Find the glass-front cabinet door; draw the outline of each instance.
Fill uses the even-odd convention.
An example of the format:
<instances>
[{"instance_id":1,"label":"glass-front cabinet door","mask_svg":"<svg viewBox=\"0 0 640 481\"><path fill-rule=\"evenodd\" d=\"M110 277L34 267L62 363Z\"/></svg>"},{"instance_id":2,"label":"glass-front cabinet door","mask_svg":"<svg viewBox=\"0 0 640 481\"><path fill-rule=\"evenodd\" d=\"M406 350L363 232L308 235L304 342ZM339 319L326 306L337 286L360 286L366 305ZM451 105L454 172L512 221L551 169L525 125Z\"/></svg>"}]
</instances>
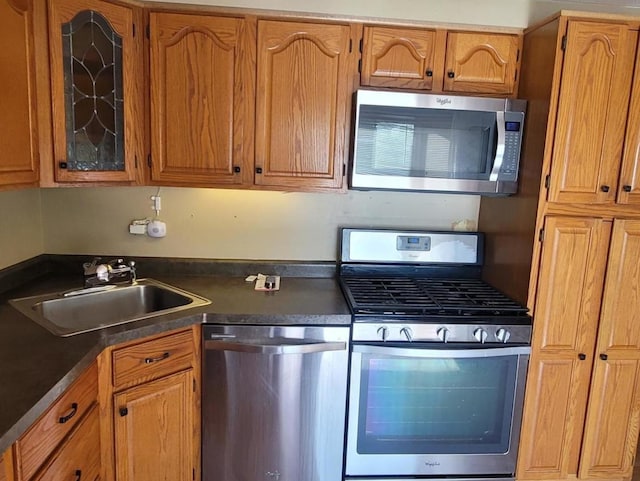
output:
<instances>
[{"instance_id":1,"label":"glass-front cabinet door","mask_svg":"<svg viewBox=\"0 0 640 481\"><path fill-rule=\"evenodd\" d=\"M55 173L55 180L59 182L133 182L136 178L136 165L142 157L139 147L143 130L141 100L142 77L141 34L136 35L136 13L133 9L95 0L50 0L50 35Z\"/></svg>"}]
</instances>

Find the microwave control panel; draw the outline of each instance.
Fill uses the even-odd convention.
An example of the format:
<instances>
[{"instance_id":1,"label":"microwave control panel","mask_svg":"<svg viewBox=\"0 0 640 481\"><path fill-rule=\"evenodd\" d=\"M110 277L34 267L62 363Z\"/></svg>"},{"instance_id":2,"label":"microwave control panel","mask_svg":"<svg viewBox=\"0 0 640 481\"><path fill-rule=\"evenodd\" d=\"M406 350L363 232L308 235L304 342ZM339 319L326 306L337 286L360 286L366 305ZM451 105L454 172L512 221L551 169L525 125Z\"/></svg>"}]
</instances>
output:
<instances>
[{"instance_id":1,"label":"microwave control panel","mask_svg":"<svg viewBox=\"0 0 640 481\"><path fill-rule=\"evenodd\" d=\"M520 153L520 149L522 140L522 130L524 122L524 114L521 112L505 112L505 144L503 162L499 173L498 180L505 181L516 181L518 176L518 169Z\"/></svg>"}]
</instances>

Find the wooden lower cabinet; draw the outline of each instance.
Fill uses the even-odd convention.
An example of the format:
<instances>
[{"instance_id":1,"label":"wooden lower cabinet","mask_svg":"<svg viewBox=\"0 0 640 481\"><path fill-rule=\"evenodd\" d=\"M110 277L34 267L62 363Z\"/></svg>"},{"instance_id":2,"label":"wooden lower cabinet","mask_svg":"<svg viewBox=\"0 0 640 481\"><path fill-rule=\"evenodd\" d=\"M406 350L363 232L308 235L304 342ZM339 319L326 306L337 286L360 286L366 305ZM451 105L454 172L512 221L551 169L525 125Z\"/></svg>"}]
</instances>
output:
<instances>
[{"instance_id":1,"label":"wooden lower cabinet","mask_svg":"<svg viewBox=\"0 0 640 481\"><path fill-rule=\"evenodd\" d=\"M101 398L107 408L102 411L107 427L107 438L113 442L105 452L108 465L113 468L105 471L105 481L199 481L200 477L200 341L201 331L199 326L166 333L116 346L103 353L104 367L102 374L108 391L103 393Z\"/></svg>"},{"instance_id":2,"label":"wooden lower cabinet","mask_svg":"<svg viewBox=\"0 0 640 481\"><path fill-rule=\"evenodd\" d=\"M189 370L134 387L115 395L114 407L116 475L118 481L166 481L195 479L196 469L193 458L188 454L194 452L194 443L198 442L199 434L193 429L196 425L193 418L194 390L193 370Z\"/></svg>"},{"instance_id":3,"label":"wooden lower cabinet","mask_svg":"<svg viewBox=\"0 0 640 481\"><path fill-rule=\"evenodd\" d=\"M554 480L571 478L620 480L631 478L640 424L640 326L635 313L640 312L640 298L638 292L640 281L640 221L616 219L612 222L594 218L548 217L545 222L544 238L535 308L534 330L517 471L517 478L521 480Z\"/></svg>"},{"instance_id":4,"label":"wooden lower cabinet","mask_svg":"<svg viewBox=\"0 0 640 481\"><path fill-rule=\"evenodd\" d=\"M91 409L45 466L32 480L37 481L98 481L100 477L101 461L99 412L97 404Z\"/></svg>"}]
</instances>

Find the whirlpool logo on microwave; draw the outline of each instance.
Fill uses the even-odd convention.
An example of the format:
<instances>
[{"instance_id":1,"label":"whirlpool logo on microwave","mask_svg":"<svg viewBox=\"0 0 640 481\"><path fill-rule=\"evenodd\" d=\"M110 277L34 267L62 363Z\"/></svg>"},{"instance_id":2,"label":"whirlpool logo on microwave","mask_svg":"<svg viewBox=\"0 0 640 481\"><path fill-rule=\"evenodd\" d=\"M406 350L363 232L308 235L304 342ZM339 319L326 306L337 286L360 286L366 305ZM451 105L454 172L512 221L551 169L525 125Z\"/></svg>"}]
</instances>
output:
<instances>
[{"instance_id":1,"label":"whirlpool logo on microwave","mask_svg":"<svg viewBox=\"0 0 640 481\"><path fill-rule=\"evenodd\" d=\"M425 461L424 464L427 467L432 468L440 466L440 462L435 461Z\"/></svg>"},{"instance_id":2,"label":"whirlpool logo on microwave","mask_svg":"<svg viewBox=\"0 0 640 481\"><path fill-rule=\"evenodd\" d=\"M452 103L452 100L449 98L437 98L436 101L439 104L443 106Z\"/></svg>"}]
</instances>

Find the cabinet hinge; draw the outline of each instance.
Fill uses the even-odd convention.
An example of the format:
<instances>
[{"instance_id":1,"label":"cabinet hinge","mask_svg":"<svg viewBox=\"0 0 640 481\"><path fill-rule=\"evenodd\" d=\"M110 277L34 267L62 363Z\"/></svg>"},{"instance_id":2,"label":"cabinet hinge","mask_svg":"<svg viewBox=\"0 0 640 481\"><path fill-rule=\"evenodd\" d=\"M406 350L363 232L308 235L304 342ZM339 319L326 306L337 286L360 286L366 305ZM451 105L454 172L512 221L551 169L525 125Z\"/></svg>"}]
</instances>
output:
<instances>
[{"instance_id":1,"label":"cabinet hinge","mask_svg":"<svg viewBox=\"0 0 640 481\"><path fill-rule=\"evenodd\" d=\"M352 51L353 44L353 40L351 39L350 38L349 45L349 53L353 52Z\"/></svg>"},{"instance_id":2,"label":"cabinet hinge","mask_svg":"<svg viewBox=\"0 0 640 481\"><path fill-rule=\"evenodd\" d=\"M192 480L196 481L195 480L195 468L193 468L192 471Z\"/></svg>"},{"instance_id":3,"label":"cabinet hinge","mask_svg":"<svg viewBox=\"0 0 640 481\"><path fill-rule=\"evenodd\" d=\"M193 392L196 392L196 381L197 380L193 379Z\"/></svg>"},{"instance_id":4,"label":"cabinet hinge","mask_svg":"<svg viewBox=\"0 0 640 481\"><path fill-rule=\"evenodd\" d=\"M138 159L136 154L134 157L134 163L135 169L138 169Z\"/></svg>"},{"instance_id":5,"label":"cabinet hinge","mask_svg":"<svg viewBox=\"0 0 640 481\"><path fill-rule=\"evenodd\" d=\"M545 188L548 189L549 189L550 185L550 175L546 175L545 180Z\"/></svg>"},{"instance_id":6,"label":"cabinet hinge","mask_svg":"<svg viewBox=\"0 0 640 481\"><path fill-rule=\"evenodd\" d=\"M361 54L363 51L363 40L362 37L359 41L359 50Z\"/></svg>"},{"instance_id":7,"label":"cabinet hinge","mask_svg":"<svg viewBox=\"0 0 640 481\"><path fill-rule=\"evenodd\" d=\"M362 67L362 61L360 58L358 61L358 72L361 73Z\"/></svg>"},{"instance_id":8,"label":"cabinet hinge","mask_svg":"<svg viewBox=\"0 0 640 481\"><path fill-rule=\"evenodd\" d=\"M566 50L567 42L567 37L565 34L562 38L561 44L561 48L564 52Z\"/></svg>"},{"instance_id":9,"label":"cabinet hinge","mask_svg":"<svg viewBox=\"0 0 640 481\"><path fill-rule=\"evenodd\" d=\"M132 34L134 38L136 35L136 27L135 22L132 26Z\"/></svg>"},{"instance_id":10,"label":"cabinet hinge","mask_svg":"<svg viewBox=\"0 0 640 481\"><path fill-rule=\"evenodd\" d=\"M347 164L343 163L342 174L343 178L346 174L346 165Z\"/></svg>"},{"instance_id":11,"label":"cabinet hinge","mask_svg":"<svg viewBox=\"0 0 640 481\"><path fill-rule=\"evenodd\" d=\"M146 36L148 40L150 37L150 26L148 23L146 26Z\"/></svg>"},{"instance_id":12,"label":"cabinet hinge","mask_svg":"<svg viewBox=\"0 0 640 481\"><path fill-rule=\"evenodd\" d=\"M542 229L540 229L539 236L538 238L539 242L543 242L544 240L544 232L545 234L544 228Z\"/></svg>"},{"instance_id":13,"label":"cabinet hinge","mask_svg":"<svg viewBox=\"0 0 640 481\"><path fill-rule=\"evenodd\" d=\"M152 166L152 161L151 154L148 154L147 159L147 164L150 169Z\"/></svg>"},{"instance_id":14,"label":"cabinet hinge","mask_svg":"<svg viewBox=\"0 0 640 481\"><path fill-rule=\"evenodd\" d=\"M516 62L520 61L519 60L520 54L520 49L518 49L517 52L516 58Z\"/></svg>"},{"instance_id":15,"label":"cabinet hinge","mask_svg":"<svg viewBox=\"0 0 640 481\"><path fill-rule=\"evenodd\" d=\"M514 81L517 81L518 75L518 69L516 69L515 72L514 77Z\"/></svg>"}]
</instances>

